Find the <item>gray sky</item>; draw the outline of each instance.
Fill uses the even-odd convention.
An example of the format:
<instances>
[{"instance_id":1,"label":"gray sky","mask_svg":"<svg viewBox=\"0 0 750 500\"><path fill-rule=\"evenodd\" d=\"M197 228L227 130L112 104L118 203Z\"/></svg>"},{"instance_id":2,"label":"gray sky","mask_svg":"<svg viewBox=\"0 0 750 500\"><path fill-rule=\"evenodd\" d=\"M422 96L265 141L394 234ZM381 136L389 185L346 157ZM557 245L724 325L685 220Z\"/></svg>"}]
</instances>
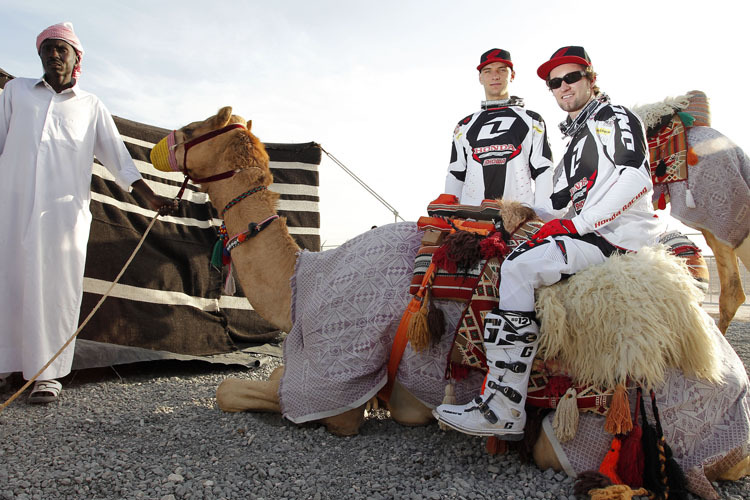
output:
<instances>
[{"instance_id":1,"label":"gray sky","mask_svg":"<svg viewBox=\"0 0 750 500\"><path fill-rule=\"evenodd\" d=\"M265 142L319 142L411 221L425 213L426 204L442 192L453 128L460 119L477 110L483 94L475 69L481 52L496 46L511 51L517 75L510 92L525 98L527 107L542 114L546 121L556 162L561 157L564 145L555 125L564 117L535 71L561 45L584 45L599 75L599 85L616 103L628 106L649 103L700 88L710 97L713 126L750 151L748 112L747 20L750 9L743 1L648 1L598 2L516 1L262 1L46 1L23 2L0 0L1 67L15 76L41 76L41 67L35 48L35 36L48 25L71 20L85 50L80 86L98 95L115 115L172 129L211 115L224 105L232 105L235 113L253 121L253 131ZM375 225L393 222L394 216L324 156L320 171L321 240L336 245Z\"/></svg>"}]
</instances>

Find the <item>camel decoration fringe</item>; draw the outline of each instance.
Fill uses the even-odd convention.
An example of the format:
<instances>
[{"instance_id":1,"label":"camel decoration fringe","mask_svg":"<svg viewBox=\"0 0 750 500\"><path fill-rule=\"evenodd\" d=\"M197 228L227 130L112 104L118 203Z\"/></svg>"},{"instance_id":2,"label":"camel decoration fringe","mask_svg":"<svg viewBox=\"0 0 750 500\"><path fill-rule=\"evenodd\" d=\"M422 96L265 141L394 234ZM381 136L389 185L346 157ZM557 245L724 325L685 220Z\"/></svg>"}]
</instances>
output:
<instances>
[{"instance_id":1,"label":"camel decoration fringe","mask_svg":"<svg viewBox=\"0 0 750 500\"><path fill-rule=\"evenodd\" d=\"M575 382L603 387L616 387L630 381L649 389L663 382L667 367L679 368L687 375L718 383L721 378L717 363L716 348L710 334L714 322L701 309L702 294L696 286L683 260L668 254L663 246L644 248L638 252L611 257L606 263L589 268L565 281L537 291L537 313L541 321L540 356L546 359L555 358L565 366L574 377Z\"/></svg>"}]
</instances>

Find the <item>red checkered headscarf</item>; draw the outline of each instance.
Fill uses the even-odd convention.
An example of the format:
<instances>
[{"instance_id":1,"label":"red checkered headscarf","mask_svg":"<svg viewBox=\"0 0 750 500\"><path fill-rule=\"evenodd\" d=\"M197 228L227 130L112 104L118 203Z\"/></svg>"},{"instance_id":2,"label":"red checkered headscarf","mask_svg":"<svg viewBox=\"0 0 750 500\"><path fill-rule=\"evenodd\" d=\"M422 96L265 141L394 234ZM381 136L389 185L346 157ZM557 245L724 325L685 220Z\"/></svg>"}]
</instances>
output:
<instances>
[{"instance_id":1,"label":"red checkered headscarf","mask_svg":"<svg viewBox=\"0 0 750 500\"><path fill-rule=\"evenodd\" d=\"M37 53L39 53L41 45L46 39L57 39L65 41L73 47L78 58L78 62L74 68L72 73L72 77L77 79L81 72L81 62L84 52L81 44L73 29L72 23L68 22L63 22L51 26L42 31L37 37L36 42Z\"/></svg>"}]
</instances>

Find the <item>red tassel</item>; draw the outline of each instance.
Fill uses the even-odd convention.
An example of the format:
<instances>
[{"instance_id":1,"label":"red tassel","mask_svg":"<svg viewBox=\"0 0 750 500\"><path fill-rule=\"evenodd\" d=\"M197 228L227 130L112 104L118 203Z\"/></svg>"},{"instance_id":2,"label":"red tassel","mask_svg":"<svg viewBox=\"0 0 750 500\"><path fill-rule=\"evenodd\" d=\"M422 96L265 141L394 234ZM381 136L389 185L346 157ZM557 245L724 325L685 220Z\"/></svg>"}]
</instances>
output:
<instances>
[{"instance_id":1,"label":"red tassel","mask_svg":"<svg viewBox=\"0 0 750 500\"><path fill-rule=\"evenodd\" d=\"M457 273L457 266L456 262L449 257L448 252L446 247L442 246L433 253L432 261L436 266L437 268L442 269L450 273Z\"/></svg>"},{"instance_id":2,"label":"red tassel","mask_svg":"<svg viewBox=\"0 0 750 500\"><path fill-rule=\"evenodd\" d=\"M638 421L638 416L640 412L640 397L636 399L636 405L634 422L634 426L632 430L623 440L617 467L617 473L624 483L634 488L640 488L643 484L644 454L642 442L642 429Z\"/></svg>"},{"instance_id":3,"label":"red tassel","mask_svg":"<svg viewBox=\"0 0 750 500\"><path fill-rule=\"evenodd\" d=\"M610 449L605 456L598 471L606 476L615 484L624 484L623 482L616 472L617 464L619 460L621 445L621 441L619 437L615 436L612 441Z\"/></svg>"},{"instance_id":4,"label":"red tassel","mask_svg":"<svg viewBox=\"0 0 750 500\"><path fill-rule=\"evenodd\" d=\"M665 194L662 192L660 195L658 202L658 209L663 210L666 208L666 203Z\"/></svg>"},{"instance_id":5,"label":"red tassel","mask_svg":"<svg viewBox=\"0 0 750 500\"><path fill-rule=\"evenodd\" d=\"M494 257L503 258L509 253L509 249L507 245L503 240L500 232L494 232L480 242L480 252L483 259L489 259Z\"/></svg>"}]
</instances>

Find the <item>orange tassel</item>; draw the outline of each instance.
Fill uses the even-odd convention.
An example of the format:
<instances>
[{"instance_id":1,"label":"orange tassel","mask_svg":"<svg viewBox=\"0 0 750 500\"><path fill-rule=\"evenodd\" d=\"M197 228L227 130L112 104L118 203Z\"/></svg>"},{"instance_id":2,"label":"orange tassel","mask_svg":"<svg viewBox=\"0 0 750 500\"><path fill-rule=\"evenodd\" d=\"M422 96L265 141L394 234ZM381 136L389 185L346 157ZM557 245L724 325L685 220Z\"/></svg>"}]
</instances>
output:
<instances>
[{"instance_id":1,"label":"orange tassel","mask_svg":"<svg viewBox=\"0 0 750 500\"><path fill-rule=\"evenodd\" d=\"M623 482L618 475L616 471L618 461L621 447L621 441L619 437L615 436L613 439L609 450L605 456L599 468L599 472L607 477L615 484L623 484Z\"/></svg>"},{"instance_id":2,"label":"orange tassel","mask_svg":"<svg viewBox=\"0 0 750 500\"><path fill-rule=\"evenodd\" d=\"M687 157L687 161L688 165L692 166L697 164L699 160L698 156L695 152L691 146L689 149L688 147Z\"/></svg>"},{"instance_id":3,"label":"orange tassel","mask_svg":"<svg viewBox=\"0 0 750 500\"><path fill-rule=\"evenodd\" d=\"M430 340L430 333L428 320L430 292L428 290L425 294L420 308L414 314L410 320L407 332L407 337L411 345L415 352L420 352L428 347Z\"/></svg>"},{"instance_id":4,"label":"orange tassel","mask_svg":"<svg viewBox=\"0 0 750 500\"><path fill-rule=\"evenodd\" d=\"M613 395L609 410L607 413L605 423L605 431L611 434L626 434L631 431L633 427L627 394L627 390L623 384L618 384Z\"/></svg>"}]
</instances>

